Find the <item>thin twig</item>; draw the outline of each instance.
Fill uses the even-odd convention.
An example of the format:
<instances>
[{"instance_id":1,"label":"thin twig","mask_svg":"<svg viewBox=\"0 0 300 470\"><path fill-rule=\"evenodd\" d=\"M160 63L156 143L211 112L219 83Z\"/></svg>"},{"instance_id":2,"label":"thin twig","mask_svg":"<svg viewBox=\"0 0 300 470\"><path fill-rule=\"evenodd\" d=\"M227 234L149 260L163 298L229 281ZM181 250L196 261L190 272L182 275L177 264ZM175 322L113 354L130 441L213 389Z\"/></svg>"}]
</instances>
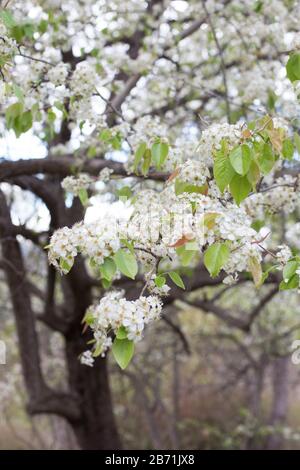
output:
<instances>
[{"instance_id":1,"label":"thin twig","mask_svg":"<svg viewBox=\"0 0 300 470\"><path fill-rule=\"evenodd\" d=\"M43 63L52 67L53 67L57 64L55 64L44 59L38 58L33 57L26 54L22 53L20 47L18 48L19 52L18 55L24 58L34 61Z\"/></svg>"}]
</instances>

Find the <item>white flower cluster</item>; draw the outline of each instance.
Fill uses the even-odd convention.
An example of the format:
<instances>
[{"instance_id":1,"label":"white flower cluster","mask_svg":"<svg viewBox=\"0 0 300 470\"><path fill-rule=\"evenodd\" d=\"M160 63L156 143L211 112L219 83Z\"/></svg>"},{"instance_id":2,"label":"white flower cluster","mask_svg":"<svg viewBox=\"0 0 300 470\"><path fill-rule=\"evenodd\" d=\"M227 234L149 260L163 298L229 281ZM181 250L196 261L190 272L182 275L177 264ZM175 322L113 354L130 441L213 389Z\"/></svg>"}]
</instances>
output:
<instances>
[{"instance_id":1,"label":"white flower cluster","mask_svg":"<svg viewBox=\"0 0 300 470\"><path fill-rule=\"evenodd\" d=\"M244 204L247 208L247 211L254 217L261 219L264 217L264 213L273 214L283 211L287 214L291 214L300 203L300 198L299 187L297 179L291 175L285 175L274 180L271 174L268 182L270 182L268 190L263 192L253 194L246 200Z\"/></svg>"},{"instance_id":2,"label":"white flower cluster","mask_svg":"<svg viewBox=\"0 0 300 470\"><path fill-rule=\"evenodd\" d=\"M169 148L169 153L167 158L164 164L164 171L171 173L181 165L188 160L195 160L199 161L199 154L196 153L197 141L195 137L190 140L184 137L176 138L174 145Z\"/></svg>"},{"instance_id":3,"label":"white flower cluster","mask_svg":"<svg viewBox=\"0 0 300 470\"><path fill-rule=\"evenodd\" d=\"M81 62L77 65L75 70L72 75L71 80L71 89L75 96L86 97L90 97L94 93L98 83L99 79L94 66L86 61L85 62Z\"/></svg>"},{"instance_id":4,"label":"white flower cluster","mask_svg":"<svg viewBox=\"0 0 300 470\"><path fill-rule=\"evenodd\" d=\"M280 264L285 265L292 256L292 253L290 248L286 245L279 245L278 247L279 251L276 253L276 257L278 260Z\"/></svg>"},{"instance_id":5,"label":"white flower cluster","mask_svg":"<svg viewBox=\"0 0 300 470\"><path fill-rule=\"evenodd\" d=\"M52 264L60 270L64 274L69 273L69 267L72 267L74 263L74 258L77 254L76 245L71 241L73 233L71 228L64 227L54 232L50 240L48 255L49 263Z\"/></svg>"},{"instance_id":6,"label":"white flower cluster","mask_svg":"<svg viewBox=\"0 0 300 470\"><path fill-rule=\"evenodd\" d=\"M110 256L116 252L120 247L119 233L116 220L111 218L107 220L102 219L90 224L86 224L82 222L76 224L71 228L65 227L58 230L53 234L50 240L48 255L50 264L52 264L56 267L63 273L67 273L74 263L74 259L80 252L92 260L99 266L103 263L105 258Z\"/></svg>"},{"instance_id":7,"label":"white flower cluster","mask_svg":"<svg viewBox=\"0 0 300 470\"><path fill-rule=\"evenodd\" d=\"M126 337L135 342L139 341L142 337L145 326L151 322L159 318L162 308L162 304L160 300L157 296L151 295L147 297L141 297L133 301L126 300L123 296L123 292L112 291L108 293L100 300L99 304L90 307L87 312L85 318L88 324L92 329L95 341L95 351L104 356L107 350L111 347L112 343L111 334L117 335L118 331L121 327L126 331ZM92 365L92 360L91 353L85 352L81 359L82 362L88 365Z\"/></svg>"},{"instance_id":8,"label":"white flower cluster","mask_svg":"<svg viewBox=\"0 0 300 470\"><path fill-rule=\"evenodd\" d=\"M133 73L142 73L148 70L152 65L155 58L155 53L153 52L149 52L145 51L145 52L140 53L137 59L135 60L128 60L127 58L127 68Z\"/></svg>"},{"instance_id":9,"label":"white flower cluster","mask_svg":"<svg viewBox=\"0 0 300 470\"><path fill-rule=\"evenodd\" d=\"M92 353L90 350L86 350L88 351L85 351L81 354L80 359L81 364L91 367L93 367L94 362L94 358Z\"/></svg>"},{"instance_id":10,"label":"white flower cluster","mask_svg":"<svg viewBox=\"0 0 300 470\"><path fill-rule=\"evenodd\" d=\"M203 131L199 143L198 148L198 152L202 161L208 165L211 165L214 151L220 149L220 144L222 139L226 139L226 140L231 148L238 144L241 138L241 133L242 129L240 124L233 125L225 123L217 123L213 124Z\"/></svg>"},{"instance_id":11,"label":"white flower cluster","mask_svg":"<svg viewBox=\"0 0 300 470\"><path fill-rule=\"evenodd\" d=\"M153 143L155 138L167 138L168 133L167 126L161 122L161 121L156 115L155 117L149 116L146 116L139 118L133 127L133 132L128 138L129 143L133 149L133 155L126 164L128 171L132 171L132 167L134 154L139 145L144 141L149 148Z\"/></svg>"},{"instance_id":12,"label":"white flower cluster","mask_svg":"<svg viewBox=\"0 0 300 470\"><path fill-rule=\"evenodd\" d=\"M145 279L147 283L147 287L148 291L152 294L157 295L161 297L167 296L170 290L170 287L166 284L162 285L164 286L158 287L155 283L155 281L156 275L152 275L151 274L150 279L146 274ZM151 271L150 270L150 275L151 273Z\"/></svg>"},{"instance_id":13,"label":"white flower cluster","mask_svg":"<svg viewBox=\"0 0 300 470\"><path fill-rule=\"evenodd\" d=\"M15 55L16 54L18 53L17 44L15 40L6 36L3 37L0 31L0 53L1 61L5 63L7 62L9 63ZM1 32L1 27L0 30Z\"/></svg>"},{"instance_id":14,"label":"white flower cluster","mask_svg":"<svg viewBox=\"0 0 300 470\"><path fill-rule=\"evenodd\" d=\"M236 272L234 275L230 274L226 276L223 280L223 283L226 285L230 286L236 284L237 280L238 282L238 276Z\"/></svg>"},{"instance_id":15,"label":"white flower cluster","mask_svg":"<svg viewBox=\"0 0 300 470\"><path fill-rule=\"evenodd\" d=\"M61 184L64 190L73 194L78 197L80 190L85 189L86 189L93 183L93 179L88 175L84 173L82 173L77 176L69 176L65 177Z\"/></svg>"},{"instance_id":16,"label":"white flower cluster","mask_svg":"<svg viewBox=\"0 0 300 470\"><path fill-rule=\"evenodd\" d=\"M61 62L56 65L48 70L47 74L49 81L55 85L56 86L60 86L64 84L68 76L69 71L70 67L69 64L63 63L65 62Z\"/></svg>"},{"instance_id":17,"label":"white flower cluster","mask_svg":"<svg viewBox=\"0 0 300 470\"><path fill-rule=\"evenodd\" d=\"M205 184L210 177L210 173L208 168L206 164L202 160L189 160L181 166L179 171L178 178L182 181L187 183L201 186Z\"/></svg>"},{"instance_id":18,"label":"white flower cluster","mask_svg":"<svg viewBox=\"0 0 300 470\"><path fill-rule=\"evenodd\" d=\"M300 249L300 222L296 222L298 223L293 223L287 228L286 235L286 239L290 246Z\"/></svg>"},{"instance_id":19,"label":"white flower cluster","mask_svg":"<svg viewBox=\"0 0 300 470\"><path fill-rule=\"evenodd\" d=\"M92 106L92 102L91 97L80 96L76 95L76 99L72 100L70 104L70 115L75 122L79 123L87 120L91 124L95 124L98 120L98 116L95 112Z\"/></svg>"},{"instance_id":20,"label":"white flower cluster","mask_svg":"<svg viewBox=\"0 0 300 470\"><path fill-rule=\"evenodd\" d=\"M237 273L240 272L247 271L248 269L250 259L255 260L260 264L262 259L261 251L256 244L252 244L249 240L247 243L234 246L231 247L231 251L230 256L226 264L223 268L224 272L232 275L236 280Z\"/></svg>"},{"instance_id":21,"label":"white flower cluster","mask_svg":"<svg viewBox=\"0 0 300 470\"><path fill-rule=\"evenodd\" d=\"M99 174L98 180L103 182L105 183L109 181L112 173L113 173L113 170L107 167L101 170Z\"/></svg>"},{"instance_id":22,"label":"white flower cluster","mask_svg":"<svg viewBox=\"0 0 300 470\"><path fill-rule=\"evenodd\" d=\"M155 257L150 254L160 257L176 258L175 248L180 240L189 240L195 243L194 249L202 252L207 246L217 242L230 242L231 256L224 269L229 274L247 269L247 263L250 256L260 259L260 250L255 243L257 239L257 233L251 226L252 221L243 206L239 207L230 201L222 202L214 195L214 189L211 196L209 189L207 195L195 193L182 193L177 198L174 192L174 185L172 182L161 194L150 190L142 191L138 193L133 212L128 225L127 234L134 243L142 251L137 251L139 260L149 269L155 265ZM193 202L194 208L192 211L191 202ZM144 212L147 205L148 211Z\"/></svg>"},{"instance_id":23,"label":"white flower cluster","mask_svg":"<svg viewBox=\"0 0 300 470\"><path fill-rule=\"evenodd\" d=\"M292 42L291 47L293 50L300 50L300 32L296 32L294 35Z\"/></svg>"},{"instance_id":24,"label":"white flower cluster","mask_svg":"<svg viewBox=\"0 0 300 470\"><path fill-rule=\"evenodd\" d=\"M268 97L269 92L274 86L274 77L270 75L270 70L266 70L260 65L256 66L251 70L244 72L242 76L242 81L245 86L241 86L242 94L242 101L245 103L251 103L259 98L264 103Z\"/></svg>"},{"instance_id":25,"label":"white flower cluster","mask_svg":"<svg viewBox=\"0 0 300 470\"><path fill-rule=\"evenodd\" d=\"M283 209L286 214L293 212L297 204L299 204L300 198L299 189L296 178L291 175L283 175L285 176L276 179L274 183L275 188L271 190L264 193L264 203L269 209L271 213L275 213Z\"/></svg>"}]
</instances>

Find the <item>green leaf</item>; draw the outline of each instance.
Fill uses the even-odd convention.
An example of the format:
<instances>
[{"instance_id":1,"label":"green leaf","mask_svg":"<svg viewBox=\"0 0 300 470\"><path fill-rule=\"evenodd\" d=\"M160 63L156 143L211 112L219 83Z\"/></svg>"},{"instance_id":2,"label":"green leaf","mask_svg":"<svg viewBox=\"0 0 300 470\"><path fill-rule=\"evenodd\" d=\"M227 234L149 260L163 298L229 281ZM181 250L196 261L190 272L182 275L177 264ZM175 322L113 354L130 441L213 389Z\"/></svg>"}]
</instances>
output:
<instances>
[{"instance_id":1,"label":"green leaf","mask_svg":"<svg viewBox=\"0 0 300 470\"><path fill-rule=\"evenodd\" d=\"M257 232L259 232L261 228L265 225L265 221L263 220L261 220L257 219L252 222L251 227L252 228Z\"/></svg>"},{"instance_id":2,"label":"green leaf","mask_svg":"<svg viewBox=\"0 0 300 470\"><path fill-rule=\"evenodd\" d=\"M287 76L291 82L295 81L300 80L300 53L296 52L291 55L286 65Z\"/></svg>"},{"instance_id":3,"label":"green leaf","mask_svg":"<svg viewBox=\"0 0 300 470\"><path fill-rule=\"evenodd\" d=\"M111 281L113 278L115 274L117 269L116 265L114 261L111 257L106 257L102 265L100 267L100 271L102 278L107 279L105 280Z\"/></svg>"},{"instance_id":4,"label":"green leaf","mask_svg":"<svg viewBox=\"0 0 300 470\"><path fill-rule=\"evenodd\" d=\"M39 108L39 104L37 102L32 106L31 110L33 118L36 121L41 121L42 119L42 114Z\"/></svg>"},{"instance_id":5,"label":"green leaf","mask_svg":"<svg viewBox=\"0 0 300 470\"><path fill-rule=\"evenodd\" d=\"M246 145L244 143L244 145L236 147L236 148L232 150L229 156L230 162L235 171L239 174L243 176L247 174L249 170L252 159L250 148Z\"/></svg>"},{"instance_id":6,"label":"green leaf","mask_svg":"<svg viewBox=\"0 0 300 470\"><path fill-rule=\"evenodd\" d=\"M285 282L283 279L279 285L279 290L288 290L296 288L300 287L299 286L299 276L296 274L295 274L287 281L289 282Z\"/></svg>"},{"instance_id":7,"label":"green leaf","mask_svg":"<svg viewBox=\"0 0 300 470\"><path fill-rule=\"evenodd\" d=\"M86 323L88 325L92 325L94 323L95 319L93 314L89 309L85 314L83 318L82 323Z\"/></svg>"},{"instance_id":8,"label":"green leaf","mask_svg":"<svg viewBox=\"0 0 300 470\"><path fill-rule=\"evenodd\" d=\"M15 21L13 17L11 12L9 10L3 9L0 12L0 17L2 20L4 24L7 28L11 28L15 25Z\"/></svg>"},{"instance_id":9,"label":"green leaf","mask_svg":"<svg viewBox=\"0 0 300 470\"><path fill-rule=\"evenodd\" d=\"M297 261L293 260L289 261L289 263L288 261L283 270L283 278L286 283L295 273L299 266L299 264Z\"/></svg>"},{"instance_id":10,"label":"green leaf","mask_svg":"<svg viewBox=\"0 0 300 470\"><path fill-rule=\"evenodd\" d=\"M195 185L182 181L181 180L177 178L175 182L175 192L176 196L181 195L179 194L187 193L192 194L190 193L207 194L208 189L207 185L203 185L201 186Z\"/></svg>"},{"instance_id":11,"label":"green leaf","mask_svg":"<svg viewBox=\"0 0 300 470\"><path fill-rule=\"evenodd\" d=\"M168 144L164 142L157 142L152 145L151 150L152 160L155 166L159 169L163 164L168 156L169 148Z\"/></svg>"},{"instance_id":12,"label":"green leaf","mask_svg":"<svg viewBox=\"0 0 300 470\"><path fill-rule=\"evenodd\" d=\"M216 277L219 273L221 269L226 263L229 258L230 252L228 247L226 243L215 243L207 248L204 254L204 264L207 269L212 277Z\"/></svg>"},{"instance_id":13,"label":"green leaf","mask_svg":"<svg viewBox=\"0 0 300 470\"><path fill-rule=\"evenodd\" d=\"M291 160L293 158L294 152L294 147L293 142L289 139L285 139L283 142L282 153L285 159Z\"/></svg>"},{"instance_id":14,"label":"green leaf","mask_svg":"<svg viewBox=\"0 0 300 470\"><path fill-rule=\"evenodd\" d=\"M127 339L127 331L125 327L124 326L120 326L116 334L116 338L121 340L126 339Z\"/></svg>"},{"instance_id":15,"label":"green leaf","mask_svg":"<svg viewBox=\"0 0 300 470\"><path fill-rule=\"evenodd\" d=\"M67 260L62 258L60 258L59 265L64 274L66 274L71 270L72 266L72 264L69 264Z\"/></svg>"},{"instance_id":16,"label":"green leaf","mask_svg":"<svg viewBox=\"0 0 300 470\"><path fill-rule=\"evenodd\" d=\"M176 248L177 253L180 258L181 264L185 267L189 265L190 263L195 257L199 251L200 250L195 250L194 245L194 243L186 243L186 244L180 247Z\"/></svg>"},{"instance_id":17,"label":"green leaf","mask_svg":"<svg viewBox=\"0 0 300 470\"><path fill-rule=\"evenodd\" d=\"M256 257L252 256L250 256L248 260L248 268L252 275L255 287L260 287L263 281L263 274L261 264Z\"/></svg>"},{"instance_id":18,"label":"green leaf","mask_svg":"<svg viewBox=\"0 0 300 470\"><path fill-rule=\"evenodd\" d=\"M55 107L63 113L64 120L68 118L68 112L64 104L65 103L58 102L60 101L55 101L54 106ZM81 124L81 128L85 122L86 121L82 121Z\"/></svg>"},{"instance_id":19,"label":"green leaf","mask_svg":"<svg viewBox=\"0 0 300 470\"><path fill-rule=\"evenodd\" d=\"M275 163L275 157L272 148L269 144L265 143L260 154L258 156L258 164L261 171L264 175L268 174L272 169Z\"/></svg>"},{"instance_id":20,"label":"green leaf","mask_svg":"<svg viewBox=\"0 0 300 470\"><path fill-rule=\"evenodd\" d=\"M119 135L114 135L109 141L109 142L112 146L114 150L120 150L122 145L121 138L121 136Z\"/></svg>"},{"instance_id":21,"label":"green leaf","mask_svg":"<svg viewBox=\"0 0 300 470\"><path fill-rule=\"evenodd\" d=\"M31 23L26 23L23 25L24 33L24 34L27 38L32 39L35 31L35 28L33 24Z\"/></svg>"},{"instance_id":22,"label":"green leaf","mask_svg":"<svg viewBox=\"0 0 300 470\"><path fill-rule=\"evenodd\" d=\"M112 282L105 278L101 279L101 282L104 289L109 289L111 286Z\"/></svg>"},{"instance_id":23,"label":"green leaf","mask_svg":"<svg viewBox=\"0 0 300 470\"><path fill-rule=\"evenodd\" d=\"M120 240L122 244L126 246L130 252L134 255L134 247L133 242L129 242L129 241L125 239L122 239Z\"/></svg>"},{"instance_id":24,"label":"green leaf","mask_svg":"<svg viewBox=\"0 0 300 470\"><path fill-rule=\"evenodd\" d=\"M156 276L154 281L156 286L159 288L163 287L164 286L166 282L166 278L164 276L160 275L158 276Z\"/></svg>"},{"instance_id":25,"label":"green leaf","mask_svg":"<svg viewBox=\"0 0 300 470\"><path fill-rule=\"evenodd\" d=\"M215 159L213 168L213 172L216 183L222 193L231 181L235 173L233 168L227 155L223 155L222 153L218 153Z\"/></svg>"},{"instance_id":26,"label":"green leaf","mask_svg":"<svg viewBox=\"0 0 300 470\"><path fill-rule=\"evenodd\" d=\"M121 201L125 202L132 196L132 192L130 187L128 186L124 186L124 187L117 191L118 196Z\"/></svg>"},{"instance_id":27,"label":"green leaf","mask_svg":"<svg viewBox=\"0 0 300 470\"><path fill-rule=\"evenodd\" d=\"M142 173L145 177L146 176L149 170L151 163L151 153L150 149L146 149L144 154L143 156Z\"/></svg>"},{"instance_id":28,"label":"green leaf","mask_svg":"<svg viewBox=\"0 0 300 470\"><path fill-rule=\"evenodd\" d=\"M254 5L254 10L256 13L260 13L262 9L264 3L262 2L264 1L256 1Z\"/></svg>"},{"instance_id":29,"label":"green leaf","mask_svg":"<svg viewBox=\"0 0 300 470\"><path fill-rule=\"evenodd\" d=\"M230 191L235 201L238 205L247 197L251 190L251 184L248 179L247 176L243 176L235 175L231 181L230 186Z\"/></svg>"},{"instance_id":30,"label":"green leaf","mask_svg":"<svg viewBox=\"0 0 300 470\"><path fill-rule=\"evenodd\" d=\"M183 181L178 178L175 180L175 184L174 187L176 196L177 196L184 193L185 192L185 188L189 184Z\"/></svg>"},{"instance_id":31,"label":"green leaf","mask_svg":"<svg viewBox=\"0 0 300 470\"><path fill-rule=\"evenodd\" d=\"M6 117L6 121L7 125L9 128L13 126L12 125L13 120L21 114L22 114L23 110L23 104L20 102L18 102L13 104L6 109L6 114L5 112Z\"/></svg>"},{"instance_id":32,"label":"green leaf","mask_svg":"<svg viewBox=\"0 0 300 470\"><path fill-rule=\"evenodd\" d=\"M100 341L100 343L97 343L97 344L93 352L92 356L96 358L97 357L99 357L103 350L103 346Z\"/></svg>"},{"instance_id":33,"label":"green leaf","mask_svg":"<svg viewBox=\"0 0 300 470\"><path fill-rule=\"evenodd\" d=\"M295 133L294 136L294 141L298 154L300 154L300 138L299 134Z\"/></svg>"},{"instance_id":34,"label":"green leaf","mask_svg":"<svg viewBox=\"0 0 300 470\"><path fill-rule=\"evenodd\" d=\"M135 277L138 271L138 267L136 259L134 255L134 254L123 249L119 249L115 254L114 256L114 260L118 269L126 276L132 279L135 279Z\"/></svg>"},{"instance_id":35,"label":"green leaf","mask_svg":"<svg viewBox=\"0 0 300 470\"><path fill-rule=\"evenodd\" d=\"M78 193L78 196L80 200L82 205L85 206L86 206L89 200L88 193L86 189L85 188L81 188Z\"/></svg>"},{"instance_id":36,"label":"green leaf","mask_svg":"<svg viewBox=\"0 0 300 470\"><path fill-rule=\"evenodd\" d=\"M147 148L147 146L145 142L141 142L143 143L140 143L135 153L134 162L134 171L137 171L139 164L144 155Z\"/></svg>"},{"instance_id":37,"label":"green leaf","mask_svg":"<svg viewBox=\"0 0 300 470\"><path fill-rule=\"evenodd\" d=\"M31 111L25 111L20 117L20 134L24 133L22 132L27 132L32 126L32 115Z\"/></svg>"},{"instance_id":38,"label":"green leaf","mask_svg":"<svg viewBox=\"0 0 300 470\"><path fill-rule=\"evenodd\" d=\"M110 129L104 129L100 134L99 139L105 142L106 142L110 140L112 135Z\"/></svg>"},{"instance_id":39,"label":"green leaf","mask_svg":"<svg viewBox=\"0 0 300 470\"><path fill-rule=\"evenodd\" d=\"M28 131L32 126L33 121L32 114L30 110L23 112L23 102L18 102L13 104L6 109L6 124L8 129L13 129L17 137L19 137L23 133Z\"/></svg>"},{"instance_id":40,"label":"green leaf","mask_svg":"<svg viewBox=\"0 0 300 470\"><path fill-rule=\"evenodd\" d=\"M12 27L10 33L13 38L18 42L21 43L25 35L25 30L23 26L21 25L16 25Z\"/></svg>"},{"instance_id":41,"label":"green leaf","mask_svg":"<svg viewBox=\"0 0 300 470\"><path fill-rule=\"evenodd\" d=\"M19 101L23 103L24 101L24 97L23 93L21 89L18 85L14 83L13 86L13 90L15 95L18 99Z\"/></svg>"},{"instance_id":42,"label":"green leaf","mask_svg":"<svg viewBox=\"0 0 300 470\"><path fill-rule=\"evenodd\" d=\"M254 191L256 188L256 186L260 178L260 171L258 166L256 162L253 160L251 163L249 170L247 174L247 179L251 184Z\"/></svg>"},{"instance_id":43,"label":"green leaf","mask_svg":"<svg viewBox=\"0 0 300 470\"><path fill-rule=\"evenodd\" d=\"M52 124L55 122L56 118L57 117L55 112L54 112L50 109L47 111L47 115L48 121L51 125Z\"/></svg>"},{"instance_id":44,"label":"green leaf","mask_svg":"<svg viewBox=\"0 0 300 470\"><path fill-rule=\"evenodd\" d=\"M121 339L115 338L114 342L112 346L112 352L114 357L120 368L124 370L127 367L131 360L133 356L134 352L134 342L130 340L126 339Z\"/></svg>"},{"instance_id":45,"label":"green leaf","mask_svg":"<svg viewBox=\"0 0 300 470\"><path fill-rule=\"evenodd\" d=\"M95 146L90 146L88 149L87 153L87 157L90 158L94 158L97 154L97 150Z\"/></svg>"},{"instance_id":46,"label":"green leaf","mask_svg":"<svg viewBox=\"0 0 300 470\"><path fill-rule=\"evenodd\" d=\"M38 30L40 34L44 34L47 30L48 26L48 21L44 19L42 20L41 20L38 26Z\"/></svg>"},{"instance_id":47,"label":"green leaf","mask_svg":"<svg viewBox=\"0 0 300 470\"><path fill-rule=\"evenodd\" d=\"M183 281L181 277L177 272L173 271L169 272L168 273L169 277L170 277L174 284L183 289L185 289L185 286Z\"/></svg>"},{"instance_id":48,"label":"green leaf","mask_svg":"<svg viewBox=\"0 0 300 470\"><path fill-rule=\"evenodd\" d=\"M268 91L268 96L267 105L269 110L271 110L271 111L275 109L276 99L277 101L277 96L272 89Z\"/></svg>"}]
</instances>

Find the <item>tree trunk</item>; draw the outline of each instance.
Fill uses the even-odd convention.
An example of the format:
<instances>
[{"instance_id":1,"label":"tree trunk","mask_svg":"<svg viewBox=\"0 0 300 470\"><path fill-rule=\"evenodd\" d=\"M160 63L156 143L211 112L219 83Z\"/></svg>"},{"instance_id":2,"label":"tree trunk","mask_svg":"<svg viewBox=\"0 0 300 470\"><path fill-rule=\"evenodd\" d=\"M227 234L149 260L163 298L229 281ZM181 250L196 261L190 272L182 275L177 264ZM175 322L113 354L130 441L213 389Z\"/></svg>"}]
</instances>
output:
<instances>
[{"instance_id":1,"label":"tree trunk","mask_svg":"<svg viewBox=\"0 0 300 470\"><path fill-rule=\"evenodd\" d=\"M86 347L85 341L79 337L74 339L66 340L66 352L69 375L70 390L78 395L81 414L80 419L70 423L77 438L79 446L83 449L104 450L115 450L122 448L118 433L113 412L112 400L109 385L106 360L101 358L96 360L93 368L80 364L78 357Z\"/></svg>"},{"instance_id":2,"label":"tree trunk","mask_svg":"<svg viewBox=\"0 0 300 470\"><path fill-rule=\"evenodd\" d=\"M257 422L259 424L261 417L261 401L264 381L265 367L265 361L263 357L260 362L254 370L253 369L250 377L249 388L249 410L252 416ZM246 444L246 448L249 450L259 449L262 445L262 443L257 441L256 436L250 436Z\"/></svg>"},{"instance_id":3,"label":"tree trunk","mask_svg":"<svg viewBox=\"0 0 300 470\"><path fill-rule=\"evenodd\" d=\"M270 425L277 427L284 425L287 417L288 407L288 383L289 363L290 359L287 355L286 357L275 358L273 365L273 400L270 421ZM284 442L281 432L274 432L268 439L266 447L269 450L281 449Z\"/></svg>"},{"instance_id":4,"label":"tree trunk","mask_svg":"<svg viewBox=\"0 0 300 470\"><path fill-rule=\"evenodd\" d=\"M55 275L51 276L52 270L48 271L47 293L45 297L44 314L39 318L55 330L60 332L64 335L66 343L66 356L69 379L69 392L65 393L49 388L44 378L40 358L40 348L36 326L36 316L33 310L21 249L13 229L10 212L3 194L0 190L0 214L6 222L0 226L2 253L5 264L5 272L15 314L22 368L29 400L27 408L30 414L48 414L61 416L71 424L79 445L83 449L117 449L121 447L113 414L112 404L105 359L97 359L94 369L81 364L78 357L87 347L87 334L83 335L81 321L88 306L92 303L91 288L86 282L87 276L83 260L79 259L67 281L62 278L63 310L55 309Z\"/></svg>"},{"instance_id":5,"label":"tree trunk","mask_svg":"<svg viewBox=\"0 0 300 470\"><path fill-rule=\"evenodd\" d=\"M80 353L88 349L87 341L93 338L89 332L83 334L82 327L82 319L87 309L93 302L90 286L86 284L86 272L83 260L78 258L76 265L64 282L64 292L65 308L71 317L71 327L65 334L66 346L66 353L69 381L69 390L79 398L80 419L71 423L79 445L82 449L107 450L114 450L122 448L118 434L113 412L113 407L109 382L106 359L100 358L95 359L94 367L82 365L79 360Z\"/></svg>"}]
</instances>

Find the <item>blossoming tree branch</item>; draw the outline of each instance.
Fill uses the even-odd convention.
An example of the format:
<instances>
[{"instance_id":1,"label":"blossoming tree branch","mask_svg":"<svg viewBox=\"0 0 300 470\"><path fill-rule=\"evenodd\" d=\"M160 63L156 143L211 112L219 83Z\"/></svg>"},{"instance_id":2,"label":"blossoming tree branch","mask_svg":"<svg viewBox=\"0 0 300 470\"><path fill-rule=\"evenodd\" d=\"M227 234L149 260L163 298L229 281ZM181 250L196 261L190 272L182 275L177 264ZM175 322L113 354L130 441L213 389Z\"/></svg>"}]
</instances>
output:
<instances>
[{"instance_id":1,"label":"blossoming tree branch","mask_svg":"<svg viewBox=\"0 0 300 470\"><path fill-rule=\"evenodd\" d=\"M91 425L100 413L95 403L95 417L88 415L78 396L85 402L96 381L101 387L99 400L110 402L104 356L111 352L119 367L126 368L134 355L135 344L142 339L150 323L164 318L164 305L173 305L177 299L193 305L188 293L205 286L223 284L228 287L252 279L258 291L265 282L272 286L265 303L280 290L298 289L300 270L299 242L300 224L294 221L299 209L299 164L300 144L299 125L300 35L298 31L299 1L265 1L138 1L25 1L2 1L0 16L1 131L4 136L9 129L18 138L29 131L43 143L48 156L34 160L27 151L22 160L4 156L0 163L1 211L0 223L3 265L12 297L19 337L22 362L32 413L46 412L60 414L72 424L83 447L93 447L93 436L84 436L82 416ZM38 319L65 336L71 388L77 395L50 390L44 381L39 358L38 336L35 324ZM15 223L8 197L15 185L32 193L44 203L50 215L49 229L42 233ZM24 284L26 272L19 235L35 244L48 259L43 314L35 315L32 300L36 293L31 283ZM214 314L233 327L248 331L259 310L242 322L210 300L194 304ZM119 214L112 210L104 217L99 213L92 221L84 216L101 199L112 207L120 199ZM118 439L109 406L110 428L98 431L106 444ZM284 244L278 235L281 215L285 213ZM90 368L96 362L96 372Z\"/></svg>"}]
</instances>

